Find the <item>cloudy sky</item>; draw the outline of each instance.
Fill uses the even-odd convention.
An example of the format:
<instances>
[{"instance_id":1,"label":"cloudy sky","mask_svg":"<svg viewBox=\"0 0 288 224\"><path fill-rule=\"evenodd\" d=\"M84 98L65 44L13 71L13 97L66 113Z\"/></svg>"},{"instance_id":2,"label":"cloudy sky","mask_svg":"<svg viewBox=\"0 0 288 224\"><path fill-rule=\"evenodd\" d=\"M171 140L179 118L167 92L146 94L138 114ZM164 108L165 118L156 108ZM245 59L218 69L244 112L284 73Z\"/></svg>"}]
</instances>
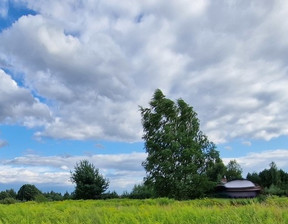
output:
<instances>
[{"instance_id":1,"label":"cloudy sky","mask_svg":"<svg viewBox=\"0 0 288 224\"><path fill-rule=\"evenodd\" d=\"M167 97L174 100L181 98L194 107L201 122L201 129L216 144L221 156L226 163L231 159L236 159L242 167L245 175L249 172L260 171L268 167L271 161L275 161L278 166L288 172L288 62L288 2L281 0L193 0L123 1L109 0L1 0L0 5L0 184L2 188L18 187L25 183L31 183L44 190L72 191L74 187L69 180L70 172L78 160L89 159L110 181L110 189L121 193L130 189L146 175L140 163L145 159L142 137L141 119L138 106L147 106L156 88L160 88Z\"/></svg>"}]
</instances>

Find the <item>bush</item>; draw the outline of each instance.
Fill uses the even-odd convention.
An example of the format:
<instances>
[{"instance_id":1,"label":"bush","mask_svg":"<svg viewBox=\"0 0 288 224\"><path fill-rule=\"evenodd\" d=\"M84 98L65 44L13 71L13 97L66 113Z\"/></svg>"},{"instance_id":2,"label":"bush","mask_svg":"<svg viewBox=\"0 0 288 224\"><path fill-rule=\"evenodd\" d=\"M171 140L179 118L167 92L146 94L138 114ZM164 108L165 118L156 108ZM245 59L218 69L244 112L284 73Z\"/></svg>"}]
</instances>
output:
<instances>
[{"instance_id":1,"label":"bush","mask_svg":"<svg viewBox=\"0 0 288 224\"><path fill-rule=\"evenodd\" d=\"M134 185L133 189L132 190L132 191L128 197L134 199L144 199L153 198L154 196L154 194L152 188L147 186L144 184L140 184L138 185Z\"/></svg>"},{"instance_id":2,"label":"bush","mask_svg":"<svg viewBox=\"0 0 288 224\"><path fill-rule=\"evenodd\" d=\"M3 200L0 200L0 203L3 204L14 204L18 202L16 199L10 197L6 197L8 198L4 198Z\"/></svg>"},{"instance_id":3,"label":"bush","mask_svg":"<svg viewBox=\"0 0 288 224\"><path fill-rule=\"evenodd\" d=\"M0 200L2 200L6 198L12 198L16 199L17 194L16 193L13 189L11 189L9 190L1 191L0 194Z\"/></svg>"},{"instance_id":4,"label":"bush","mask_svg":"<svg viewBox=\"0 0 288 224\"><path fill-rule=\"evenodd\" d=\"M267 195L261 194L257 196L257 199L259 203L262 203L266 201L267 199Z\"/></svg>"},{"instance_id":5,"label":"bush","mask_svg":"<svg viewBox=\"0 0 288 224\"><path fill-rule=\"evenodd\" d=\"M43 194L39 194L35 196L35 201L39 203L48 202L49 201Z\"/></svg>"},{"instance_id":6,"label":"bush","mask_svg":"<svg viewBox=\"0 0 288 224\"><path fill-rule=\"evenodd\" d=\"M281 196L285 195L286 191L285 193L285 190L282 189L277 186L276 187L273 183L268 189L267 186L264 190L264 193L270 195L274 195Z\"/></svg>"}]
</instances>

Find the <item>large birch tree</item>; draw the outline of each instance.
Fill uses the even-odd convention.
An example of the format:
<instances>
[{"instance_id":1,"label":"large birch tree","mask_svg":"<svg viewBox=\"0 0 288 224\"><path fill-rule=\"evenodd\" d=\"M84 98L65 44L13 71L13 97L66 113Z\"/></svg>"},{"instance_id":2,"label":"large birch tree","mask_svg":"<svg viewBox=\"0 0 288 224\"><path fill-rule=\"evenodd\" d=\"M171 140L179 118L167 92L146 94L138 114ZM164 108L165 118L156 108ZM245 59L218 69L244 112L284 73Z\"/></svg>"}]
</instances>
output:
<instances>
[{"instance_id":1,"label":"large birch tree","mask_svg":"<svg viewBox=\"0 0 288 224\"><path fill-rule=\"evenodd\" d=\"M142 118L142 122L144 133L143 138L145 142L145 148L148 155L146 161L142 162L147 174L144 183L152 187L158 197L168 197L182 199L194 198L204 196L212 190L216 183L221 177L225 169L225 167L213 142L209 141L207 137L200 130L200 124L195 110L180 98L175 102L165 97L161 90L157 89L150 103L150 107L146 108L140 107Z\"/></svg>"}]
</instances>

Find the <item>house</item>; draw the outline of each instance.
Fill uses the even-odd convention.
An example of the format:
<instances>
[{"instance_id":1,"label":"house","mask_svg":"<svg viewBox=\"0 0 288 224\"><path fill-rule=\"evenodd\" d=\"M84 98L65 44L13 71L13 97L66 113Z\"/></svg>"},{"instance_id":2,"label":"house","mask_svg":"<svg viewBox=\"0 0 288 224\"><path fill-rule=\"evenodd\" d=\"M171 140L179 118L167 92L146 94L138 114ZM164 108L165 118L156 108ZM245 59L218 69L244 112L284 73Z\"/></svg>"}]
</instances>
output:
<instances>
[{"instance_id":1,"label":"house","mask_svg":"<svg viewBox=\"0 0 288 224\"><path fill-rule=\"evenodd\" d=\"M222 183L218 185L217 184L216 190L219 196L223 197L238 198L252 198L257 196L260 192L261 188L258 186L257 186L252 182L248 180L234 180L228 182L222 181Z\"/></svg>"}]
</instances>

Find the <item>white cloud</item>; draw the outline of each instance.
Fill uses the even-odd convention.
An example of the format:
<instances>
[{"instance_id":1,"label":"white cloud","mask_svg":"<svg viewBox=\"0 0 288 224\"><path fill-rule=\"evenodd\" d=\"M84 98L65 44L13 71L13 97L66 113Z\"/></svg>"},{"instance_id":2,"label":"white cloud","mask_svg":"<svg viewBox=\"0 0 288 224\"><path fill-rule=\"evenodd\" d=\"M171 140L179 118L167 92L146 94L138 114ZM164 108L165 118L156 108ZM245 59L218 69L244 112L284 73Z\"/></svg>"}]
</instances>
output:
<instances>
[{"instance_id":1,"label":"white cloud","mask_svg":"<svg viewBox=\"0 0 288 224\"><path fill-rule=\"evenodd\" d=\"M228 141L234 138L250 139L255 138L268 140L275 137L288 134L288 125L286 121L288 96L287 79L288 25L286 21L288 6L284 1L253 1L249 2L227 1L218 2L205 0L192 1L153 1L137 2L108 0L108 1L64 1L22 0L29 7L37 12L37 16L23 16L7 30L0 34L0 60L2 66L9 66L23 75L24 85L19 90L26 91L26 95L32 93L46 100L46 106L34 99L33 110L40 117L28 119L22 107L14 109L20 119L25 120L24 125L31 126L42 125L44 129L36 133L37 137L47 136L55 138L82 139L102 139L126 141L139 141L141 136L141 120L137 105L147 105L155 89L160 87L168 97L174 99L181 97L195 108L199 115L202 128L212 140L218 143ZM47 121L47 106L52 113L54 119ZM2 114L2 121L9 119L8 113Z\"/></svg>"},{"instance_id":2,"label":"white cloud","mask_svg":"<svg viewBox=\"0 0 288 224\"><path fill-rule=\"evenodd\" d=\"M286 149L277 149L275 150L268 150L257 153L249 153L245 156L232 158L223 158L223 162L226 164L231 160L236 159L236 160L241 166L243 170L243 174L245 178L247 174L249 171L250 173L255 172L259 172L265 169L269 168L269 165L271 162L275 162L278 168L283 170L287 172L288 168L287 155L288 157L288 150Z\"/></svg>"},{"instance_id":3,"label":"white cloud","mask_svg":"<svg viewBox=\"0 0 288 224\"><path fill-rule=\"evenodd\" d=\"M20 183L27 184L25 183L36 184L42 184L44 183L58 185L72 185L69 181L70 173L68 172L60 172L51 171L51 170L47 168L37 167L37 170L35 170L35 167L17 167L6 165L1 165L0 178L0 182L5 184L10 183L8 184L15 183Z\"/></svg>"},{"instance_id":4,"label":"white cloud","mask_svg":"<svg viewBox=\"0 0 288 224\"><path fill-rule=\"evenodd\" d=\"M46 122L52 119L49 109L46 105L40 102L37 98L33 97L27 89L18 86L16 82L8 75L4 71L0 69L0 96L1 94L0 103L0 122L3 123L13 124L14 123L21 123L29 127L41 126Z\"/></svg>"}]
</instances>

